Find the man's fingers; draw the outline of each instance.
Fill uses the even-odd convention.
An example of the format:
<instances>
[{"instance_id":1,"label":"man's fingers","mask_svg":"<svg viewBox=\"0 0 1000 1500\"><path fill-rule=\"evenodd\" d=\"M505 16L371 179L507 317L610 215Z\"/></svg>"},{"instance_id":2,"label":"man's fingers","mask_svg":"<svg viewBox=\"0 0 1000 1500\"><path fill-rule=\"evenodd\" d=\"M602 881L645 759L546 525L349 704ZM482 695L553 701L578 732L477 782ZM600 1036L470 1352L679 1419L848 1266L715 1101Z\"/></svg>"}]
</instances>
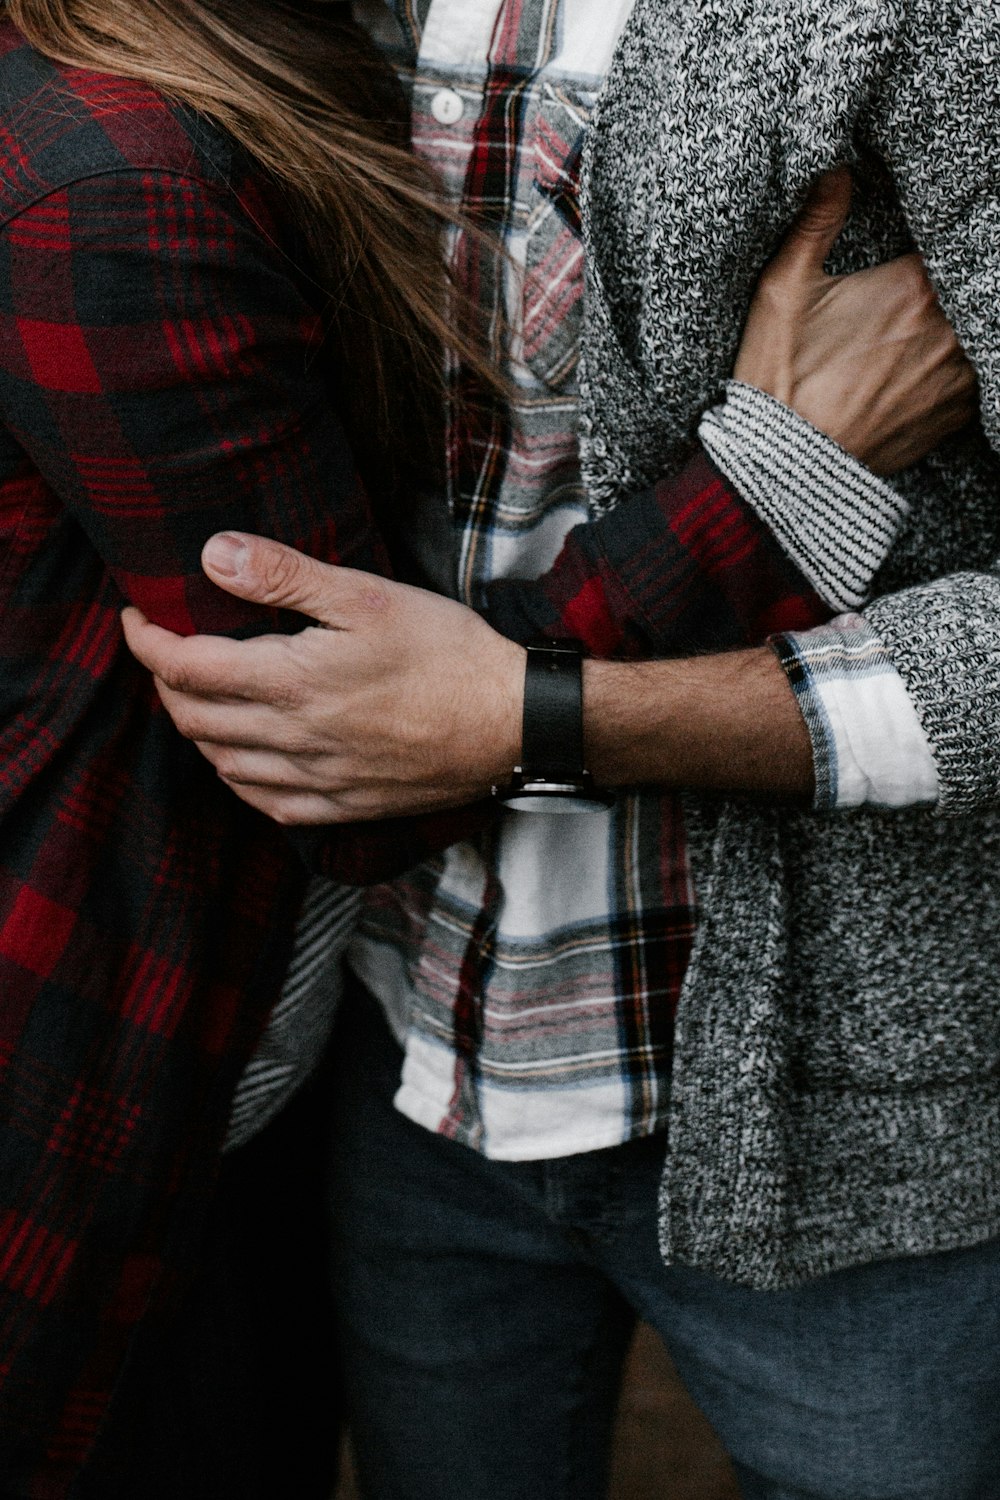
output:
<instances>
[{"instance_id":1,"label":"man's fingers","mask_svg":"<svg viewBox=\"0 0 1000 1500\"><path fill-rule=\"evenodd\" d=\"M230 785L249 785L291 792L329 792L337 790L332 784L328 757L324 757L321 767L315 764L316 757L309 755L290 756L278 751L260 748L255 744L247 748L236 742L214 743L195 739L196 747Z\"/></svg>"},{"instance_id":2,"label":"man's fingers","mask_svg":"<svg viewBox=\"0 0 1000 1500\"><path fill-rule=\"evenodd\" d=\"M344 628L350 621L350 613L360 607L366 610L383 607L388 600L383 580L372 575L330 565L269 539L248 534L227 532L210 537L201 554L204 571L218 586L250 602L300 612L331 628Z\"/></svg>"},{"instance_id":3,"label":"man's fingers","mask_svg":"<svg viewBox=\"0 0 1000 1500\"><path fill-rule=\"evenodd\" d=\"M240 799L282 826L320 826L355 821L356 815L322 794L282 792L248 785L232 784L231 789Z\"/></svg>"},{"instance_id":4,"label":"man's fingers","mask_svg":"<svg viewBox=\"0 0 1000 1500\"><path fill-rule=\"evenodd\" d=\"M231 701L264 702L284 707L295 701L295 677L289 657L290 642L295 637L267 636L243 642L210 635L181 637L150 622L134 606L123 610L122 621L126 641L135 658L175 693Z\"/></svg>"},{"instance_id":5,"label":"man's fingers","mask_svg":"<svg viewBox=\"0 0 1000 1500\"><path fill-rule=\"evenodd\" d=\"M284 751L291 753L314 753L311 743L299 745L286 711L255 703L204 697L174 691L158 678L154 678L156 689L163 704L180 733L201 745L231 746L249 750Z\"/></svg>"},{"instance_id":6,"label":"man's fingers","mask_svg":"<svg viewBox=\"0 0 1000 1500\"><path fill-rule=\"evenodd\" d=\"M290 789L230 780L222 774L221 779L243 801L282 825L318 825L374 820L461 805L463 801L474 800L475 790L463 797L453 796L446 799L432 789L415 790L409 787L401 788L395 798L387 789L379 788L369 791L358 787L336 794Z\"/></svg>"},{"instance_id":7,"label":"man's fingers","mask_svg":"<svg viewBox=\"0 0 1000 1500\"><path fill-rule=\"evenodd\" d=\"M237 643L215 636L181 637L150 622L134 606L123 610L122 621L126 642L135 658L156 676L177 690L210 695L229 695L235 661L232 652Z\"/></svg>"},{"instance_id":8,"label":"man's fingers","mask_svg":"<svg viewBox=\"0 0 1000 1500\"><path fill-rule=\"evenodd\" d=\"M815 182L803 207L772 263L772 270L806 279L823 274L823 266L843 228L849 210L852 190L851 174L847 167L841 166L824 174Z\"/></svg>"}]
</instances>

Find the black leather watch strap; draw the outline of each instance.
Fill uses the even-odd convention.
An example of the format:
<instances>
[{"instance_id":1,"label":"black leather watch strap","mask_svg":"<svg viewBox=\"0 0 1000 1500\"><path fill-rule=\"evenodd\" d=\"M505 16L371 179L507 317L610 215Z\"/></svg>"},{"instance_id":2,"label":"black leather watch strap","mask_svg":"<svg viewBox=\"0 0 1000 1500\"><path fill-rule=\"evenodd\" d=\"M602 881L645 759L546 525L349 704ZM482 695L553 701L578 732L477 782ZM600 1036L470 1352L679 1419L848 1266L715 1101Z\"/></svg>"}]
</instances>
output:
<instances>
[{"instance_id":1,"label":"black leather watch strap","mask_svg":"<svg viewBox=\"0 0 1000 1500\"><path fill-rule=\"evenodd\" d=\"M574 643L550 643L527 647L523 716L521 763L513 769L511 782L505 787L493 787L494 796L510 810L548 813L592 811L610 806L614 798L595 784L583 764L582 648Z\"/></svg>"},{"instance_id":2,"label":"black leather watch strap","mask_svg":"<svg viewBox=\"0 0 1000 1500\"><path fill-rule=\"evenodd\" d=\"M556 781L578 781L583 773L582 652L575 643L528 646L524 691L521 764L525 775Z\"/></svg>"}]
</instances>

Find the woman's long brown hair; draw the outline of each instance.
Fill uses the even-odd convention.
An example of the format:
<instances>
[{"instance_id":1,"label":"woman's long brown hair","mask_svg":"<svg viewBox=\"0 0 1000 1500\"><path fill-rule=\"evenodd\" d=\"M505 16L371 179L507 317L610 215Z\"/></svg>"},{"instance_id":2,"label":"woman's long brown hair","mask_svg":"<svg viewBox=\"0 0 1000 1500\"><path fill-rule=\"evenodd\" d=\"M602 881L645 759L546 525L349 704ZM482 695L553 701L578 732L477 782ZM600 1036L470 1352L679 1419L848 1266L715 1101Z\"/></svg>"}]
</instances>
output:
<instances>
[{"instance_id":1,"label":"woman's long brown hair","mask_svg":"<svg viewBox=\"0 0 1000 1500\"><path fill-rule=\"evenodd\" d=\"M330 344L349 431L364 474L383 497L401 488L428 463L439 421L445 348L456 351L494 389L498 379L471 329L471 316L449 292L442 242L443 227L455 217L444 204L431 173L409 152L405 101L389 69L370 42L345 16L346 7L309 0L5 0L7 13L31 45L54 61L138 79L217 123L255 159L281 190L304 237L325 301Z\"/></svg>"}]
</instances>

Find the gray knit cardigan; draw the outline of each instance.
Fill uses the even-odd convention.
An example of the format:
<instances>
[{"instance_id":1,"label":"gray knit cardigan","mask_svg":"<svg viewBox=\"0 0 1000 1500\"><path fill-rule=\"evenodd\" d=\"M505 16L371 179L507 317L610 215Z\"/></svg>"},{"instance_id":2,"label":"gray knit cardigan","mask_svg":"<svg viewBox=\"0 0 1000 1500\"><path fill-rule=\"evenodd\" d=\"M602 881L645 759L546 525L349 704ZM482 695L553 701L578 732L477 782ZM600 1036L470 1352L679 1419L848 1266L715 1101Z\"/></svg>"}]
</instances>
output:
<instances>
[{"instance_id":1,"label":"gray knit cardigan","mask_svg":"<svg viewBox=\"0 0 1000 1500\"><path fill-rule=\"evenodd\" d=\"M729 801L691 800L687 813L701 926L679 1012L669 1151L663 1182L661 1227L664 1256L757 1288L777 1288L866 1260L963 1246L1000 1234L1000 469L991 445L1000 445L1000 12L992 0L638 0L599 102L587 149L584 195L589 280L582 374L585 471L599 510L676 464L731 365L751 287L817 173L840 160L855 166L855 211L836 255L837 269L857 268L917 244L981 380L983 424L899 480L911 509L869 588L864 612L908 686L936 759L942 793L936 810L801 815ZM820 503L797 516L803 552L824 520ZM846 524L840 545L850 555L853 530Z\"/></svg>"}]
</instances>

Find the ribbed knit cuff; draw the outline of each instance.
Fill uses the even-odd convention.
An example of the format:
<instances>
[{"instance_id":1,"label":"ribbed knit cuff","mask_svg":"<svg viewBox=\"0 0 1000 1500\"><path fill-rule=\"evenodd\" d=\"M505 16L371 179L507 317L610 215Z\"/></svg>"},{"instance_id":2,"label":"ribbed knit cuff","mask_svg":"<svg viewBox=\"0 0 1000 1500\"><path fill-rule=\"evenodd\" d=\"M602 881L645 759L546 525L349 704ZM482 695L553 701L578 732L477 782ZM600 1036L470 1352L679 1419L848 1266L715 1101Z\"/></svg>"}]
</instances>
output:
<instances>
[{"instance_id":1,"label":"ribbed knit cuff","mask_svg":"<svg viewBox=\"0 0 1000 1500\"><path fill-rule=\"evenodd\" d=\"M931 745L940 777L939 811L947 815L961 815L1000 804L1000 579L990 573L956 573L875 601L866 613L902 678Z\"/></svg>"},{"instance_id":2,"label":"ribbed knit cuff","mask_svg":"<svg viewBox=\"0 0 1000 1500\"><path fill-rule=\"evenodd\" d=\"M858 608L870 592L872 580L890 548L908 508L903 498L886 482L781 402L753 387L734 381L727 382L725 403L704 414L698 434L709 455L756 512L817 592L838 612Z\"/></svg>"}]
</instances>

